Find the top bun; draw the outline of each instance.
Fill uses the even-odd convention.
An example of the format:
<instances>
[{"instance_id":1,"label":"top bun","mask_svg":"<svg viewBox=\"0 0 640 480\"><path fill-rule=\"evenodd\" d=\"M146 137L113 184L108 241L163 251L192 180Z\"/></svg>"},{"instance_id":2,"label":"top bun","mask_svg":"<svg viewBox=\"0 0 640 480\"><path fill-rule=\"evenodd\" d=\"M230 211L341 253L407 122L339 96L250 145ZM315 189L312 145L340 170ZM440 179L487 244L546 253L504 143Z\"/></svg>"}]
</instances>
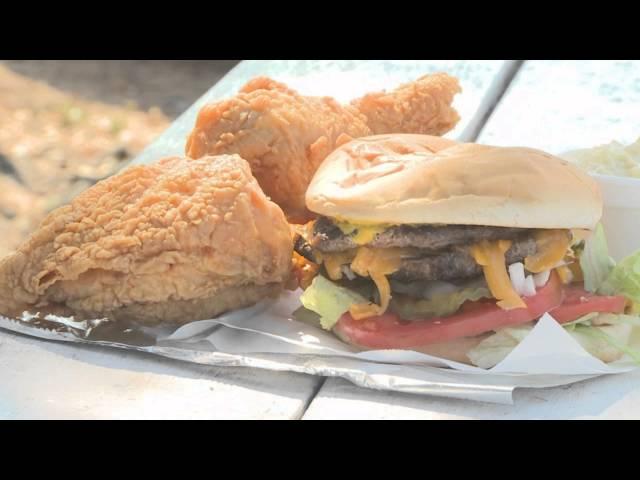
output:
<instances>
[{"instance_id":1,"label":"top bun","mask_svg":"<svg viewBox=\"0 0 640 480\"><path fill-rule=\"evenodd\" d=\"M495 147L469 143L461 144L444 138L423 135L395 134L359 138L343 145L326 158L316 173L307 191L306 203L309 210L321 215L359 223L479 225L530 228L593 229L602 216L602 196L595 180L568 162L539 150L517 147Z\"/></svg>"}]
</instances>

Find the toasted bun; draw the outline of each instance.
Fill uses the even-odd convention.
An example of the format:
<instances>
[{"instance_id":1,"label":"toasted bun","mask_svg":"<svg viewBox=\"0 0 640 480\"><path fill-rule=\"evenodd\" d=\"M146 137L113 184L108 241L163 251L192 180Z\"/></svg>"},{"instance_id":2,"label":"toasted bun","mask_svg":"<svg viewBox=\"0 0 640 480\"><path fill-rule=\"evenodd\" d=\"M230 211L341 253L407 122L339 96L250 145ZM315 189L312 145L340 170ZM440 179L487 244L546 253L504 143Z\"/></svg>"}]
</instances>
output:
<instances>
[{"instance_id":1,"label":"toasted bun","mask_svg":"<svg viewBox=\"0 0 640 480\"><path fill-rule=\"evenodd\" d=\"M443 138L423 135L395 134L360 138L343 145L326 158L316 173L306 193L306 203L309 210L321 215L361 223L480 225L531 228L563 228L592 229L602 216L602 197L597 183L583 171L563 160L535 149L518 147L495 147L476 144L460 144Z\"/></svg>"}]
</instances>

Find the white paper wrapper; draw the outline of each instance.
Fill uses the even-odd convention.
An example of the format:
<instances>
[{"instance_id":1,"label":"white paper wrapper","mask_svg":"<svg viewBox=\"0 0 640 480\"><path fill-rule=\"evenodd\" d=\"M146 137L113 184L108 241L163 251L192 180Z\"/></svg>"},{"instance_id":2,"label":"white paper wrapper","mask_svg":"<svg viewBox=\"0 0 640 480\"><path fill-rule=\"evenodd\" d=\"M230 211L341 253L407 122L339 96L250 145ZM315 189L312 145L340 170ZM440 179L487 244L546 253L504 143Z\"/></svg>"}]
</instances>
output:
<instances>
[{"instance_id":1,"label":"white paper wrapper","mask_svg":"<svg viewBox=\"0 0 640 480\"><path fill-rule=\"evenodd\" d=\"M57 317L46 317L48 329L34 325L33 316L24 316L22 322L0 316L0 327L17 332L46 339L93 344L141 351L195 363L213 365L244 366L275 370L286 370L316 375L341 377L363 387L499 403L513 403L512 393L515 388L541 388L573 383L600 375L627 372L637 367L629 362L604 363L588 353L549 315L543 316L527 337L500 363L488 370L405 350L384 350L360 352L342 342L330 332L293 320L290 315L299 305L299 293L288 292L275 302L264 302L251 308L230 313L213 320L193 322L176 329L144 329L144 333L153 339L153 345L137 345L114 341L93 340L86 336L101 321L77 322Z\"/></svg>"}]
</instances>

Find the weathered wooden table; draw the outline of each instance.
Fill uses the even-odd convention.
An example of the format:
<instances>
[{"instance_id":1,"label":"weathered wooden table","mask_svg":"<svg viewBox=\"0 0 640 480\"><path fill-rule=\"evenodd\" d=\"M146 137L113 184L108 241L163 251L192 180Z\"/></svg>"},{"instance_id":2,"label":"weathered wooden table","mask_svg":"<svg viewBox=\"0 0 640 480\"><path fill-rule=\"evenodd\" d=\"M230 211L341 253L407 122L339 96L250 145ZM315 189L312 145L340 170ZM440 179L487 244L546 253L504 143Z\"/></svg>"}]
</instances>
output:
<instances>
[{"instance_id":1,"label":"weathered wooden table","mask_svg":"<svg viewBox=\"0 0 640 480\"><path fill-rule=\"evenodd\" d=\"M515 391L516 406L494 405L362 389L340 379L326 379L299 374L237 368L204 367L127 352L42 341L2 331L0 335L0 419L29 418L198 418L301 419L350 418L422 418L427 419L466 418L640 418L640 372L601 378L564 387L541 390ZM567 149L618 140L628 142L640 135L640 62L466 61L355 61L347 62L293 61L247 61L241 63L191 107L163 135L134 161L140 163L183 152L185 136L193 126L198 109L206 102L230 96L248 79L259 74L272 76L309 95L331 95L343 101L371 90L390 88L428 72L445 71L459 77L464 90L455 102L463 121L448 137L493 144L533 146L557 153Z\"/></svg>"}]
</instances>

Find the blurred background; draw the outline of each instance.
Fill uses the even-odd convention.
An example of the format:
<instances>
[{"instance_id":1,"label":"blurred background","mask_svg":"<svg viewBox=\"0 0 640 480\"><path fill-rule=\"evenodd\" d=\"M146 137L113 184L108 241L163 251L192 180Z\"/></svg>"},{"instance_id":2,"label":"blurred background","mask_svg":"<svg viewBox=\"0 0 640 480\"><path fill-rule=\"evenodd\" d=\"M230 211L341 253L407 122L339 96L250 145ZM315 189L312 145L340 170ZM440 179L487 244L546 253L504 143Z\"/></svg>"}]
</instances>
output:
<instances>
[{"instance_id":1,"label":"blurred background","mask_svg":"<svg viewBox=\"0 0 640 480\"><path fill-rule=\"evenodd\" d=\"M18 246L50 211L66 203L79 193L98 181L116 172L168 127L170 123L239 62L235 61L169 61L165 60L125 61L64 61L0 60L0 258Z\"/></svg>"}]
</instances>

